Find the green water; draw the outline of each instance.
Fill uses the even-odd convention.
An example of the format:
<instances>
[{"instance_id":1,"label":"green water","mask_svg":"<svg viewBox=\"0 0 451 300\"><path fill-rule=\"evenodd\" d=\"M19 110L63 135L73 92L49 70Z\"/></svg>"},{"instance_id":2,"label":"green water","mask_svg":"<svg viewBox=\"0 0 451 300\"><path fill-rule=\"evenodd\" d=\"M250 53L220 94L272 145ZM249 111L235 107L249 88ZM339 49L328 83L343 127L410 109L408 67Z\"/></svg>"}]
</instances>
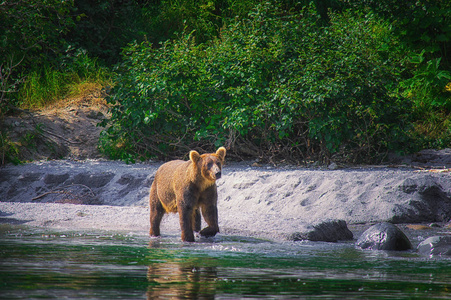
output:
<instances>
[{"instance_id":1,"label":"green water","mask_svg":"<svg viewBox=\"0 0 451 300\"><path fill-rule=\"evenodd\" d=\"M137 235L79 232L54 232L1 225L0 230L0 299L206 299L340 299L451 299L451 259L421 257L412 252L397 253L380 251L367 251L355 249L352 243L277 242L234 236L219 236L214 239L190 244L180 242L178 235L154 239Z\"/></svg>"}]
</instances>

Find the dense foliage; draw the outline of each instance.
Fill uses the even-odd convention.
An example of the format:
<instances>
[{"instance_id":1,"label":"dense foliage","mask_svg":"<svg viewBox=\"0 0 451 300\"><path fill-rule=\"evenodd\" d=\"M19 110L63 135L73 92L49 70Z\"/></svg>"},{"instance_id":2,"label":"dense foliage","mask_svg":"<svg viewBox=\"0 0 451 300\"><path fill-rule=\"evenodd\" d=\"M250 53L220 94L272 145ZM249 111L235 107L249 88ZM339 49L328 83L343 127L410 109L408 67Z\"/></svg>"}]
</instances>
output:
<instances>
[{"instance_id":1,"label":"dense foliage","mask_svg":"<svg viewBox=\"0 0 451 300\"><path fill-rule=\"evenodd\" d=\"M129 159L156 157L163 159L182 156L191 148L210 150L220 145L227 146L232 156L298 161L309 160L380 161L388 151L406 152L424 147L449 147L451 143L451 77L450 73L451 25L451 5L446 1L437 0L403 1L387 0L371 1L338 0L318 1L295 1L169 0L153 1L119 0L73 1L32 0L0 3L0 27L5 28L0 34L0 115L14 107L38 107L67 95L73 83L94 82L105 85L112 71L116 74L109 101L113 105L111 119L104 123L109 126L101 138L101 149L112 158Z\"/></svg>"},{"instance_id":2,"label":"dense foliage","mask_svg":"<svg viewBox=\"0 0 451 300\"><path fill-rule=\"evenodd\" d=\"M155 154L162 158L169 153L181 154L194 147L225 145L237 155L244 155L300 160L309 158L328 159L335 153L348 160L370 160L389 150L406 148L409 103L405 98L395 93L403 60L398 51L398 42L391 34L389 25L372 14L355 13L350 11L330 15L330 25L323 27L318 24L320 20L312 6L298 13L286 16L273 5L260 5L245 19L232 22L222 30L219 38L206 45L195 44L190 34L183 34L176 40L167 42L157 49L146 43L130 45L124 52L124 61L117 71L119 75L110 101L115 104L112 117L115 125L108 130L108 139L104 139L103 149L120 156L131 151L120 146L133 145L134 155Z\"/></svg>"}]
</instances>

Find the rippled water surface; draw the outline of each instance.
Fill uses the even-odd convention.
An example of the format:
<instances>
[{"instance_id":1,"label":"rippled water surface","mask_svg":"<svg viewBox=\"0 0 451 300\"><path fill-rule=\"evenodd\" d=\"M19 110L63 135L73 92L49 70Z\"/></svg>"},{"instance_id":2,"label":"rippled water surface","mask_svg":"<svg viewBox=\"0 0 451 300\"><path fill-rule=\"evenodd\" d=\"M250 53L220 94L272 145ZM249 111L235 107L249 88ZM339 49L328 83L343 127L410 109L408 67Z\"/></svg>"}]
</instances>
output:
<instances>
[{"instance_id":1,"label":"rippled water surface","mask_svg":"<svg viewBox=\"0 0 451 300\"><path fill-rule=\"evenodd\" d=\"M0 299L159 299L227 299L266 298L291 299L295 298L322 299L449 299L451 295L451 260L421 257L414 253L404 252L400 253L356 250L352 243L274 242L251 238L225 235L191 244L179 242L179 236L166 236L156 239L140 236L114 233L66 232L41 231L2 225L0 232Z\"/></svg>"}]
</instances>

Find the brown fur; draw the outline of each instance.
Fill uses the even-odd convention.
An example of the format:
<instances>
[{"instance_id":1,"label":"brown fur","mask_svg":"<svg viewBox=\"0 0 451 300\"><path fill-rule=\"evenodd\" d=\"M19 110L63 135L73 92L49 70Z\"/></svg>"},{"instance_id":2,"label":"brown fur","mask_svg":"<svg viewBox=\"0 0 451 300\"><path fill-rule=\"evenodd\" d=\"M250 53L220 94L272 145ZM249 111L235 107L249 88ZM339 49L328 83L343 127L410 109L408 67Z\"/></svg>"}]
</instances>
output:
<instances>
[{"instance_id":1,"label":"brown fur","mask_svg":"<svg viewBox=\"0 0 451 300\"><path fill-rule=\"evenodd\" d=\"M195 151L190 151L189 157L189 161L176 160L165 163L157 170L154 181L150 190L150 225L151 223L150 235L155 236L159 236L161 219L165 213L179 213L182 241L194 242L194 235L193 231L200 231L201 236L213 236L219 232L217 206L217 193L216 180L220 178L226 152L225 147L220 147L216 152L202 155ZM200 230L201 223L200 210L208 226L201 231Z\"/></svg>"}]
</instances>

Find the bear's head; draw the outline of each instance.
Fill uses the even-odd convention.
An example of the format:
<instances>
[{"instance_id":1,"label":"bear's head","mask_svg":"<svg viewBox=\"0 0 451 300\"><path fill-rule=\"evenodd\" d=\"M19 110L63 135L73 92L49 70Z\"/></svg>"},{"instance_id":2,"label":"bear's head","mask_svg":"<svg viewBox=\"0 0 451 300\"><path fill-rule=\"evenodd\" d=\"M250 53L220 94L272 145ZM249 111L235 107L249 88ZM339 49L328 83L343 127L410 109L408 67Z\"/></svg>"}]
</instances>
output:
<instances>
[{"instance_id":1,"label":"bear's head","mask_svg":"<svg viewBox=\"0 0 451 300\"><path fill-rule=\"evenodd\" d=\"M220 147L215 153L209 153L201 155L196 151L192 150L189 155L190 159L198 170L199 170L202 177L208 181L213 182L221 177L222 167L226 153L226 149L224 147Z\"/></svg>"}]
</instances>

